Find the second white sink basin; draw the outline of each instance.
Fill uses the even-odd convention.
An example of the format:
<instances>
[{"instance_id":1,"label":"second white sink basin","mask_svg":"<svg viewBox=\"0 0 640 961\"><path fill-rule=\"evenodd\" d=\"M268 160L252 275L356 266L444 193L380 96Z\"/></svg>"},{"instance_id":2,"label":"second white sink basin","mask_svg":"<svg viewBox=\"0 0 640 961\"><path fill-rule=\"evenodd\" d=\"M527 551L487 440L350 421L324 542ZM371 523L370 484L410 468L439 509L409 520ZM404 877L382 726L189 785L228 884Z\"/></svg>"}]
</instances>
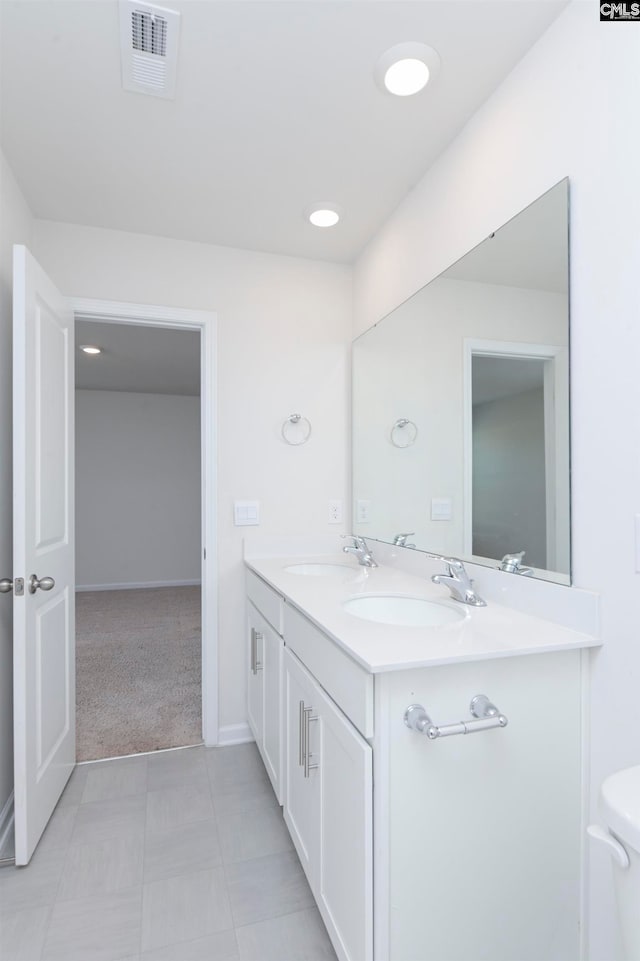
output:
<instances>
[{"instance_id":1,"label":"second white sink basin","mask_svg":"<svg viewBox=\"0 0 640 961\"><path fill-rule=\"evenodd\" d=\"M348 613L360 618L390 625L418 627L437 627L463 620L467 616L464 610L459 611L451 607L419 597L399 595L381 595L357 596L343 602L343 607Z\"/></svg>"},{"instance_id":2,"label":"second white sink basin","mask_svg":"<svg viewBox=\"0 0 640 961\"><path fill-rule=\"evenodd\" d=\"M329 563L302 563L288 566L284 568L285 572L301 575L314 576L325 576L342 573L353 572L353 568L346 565L342 565Z\"/></svg>"}]
</instances>

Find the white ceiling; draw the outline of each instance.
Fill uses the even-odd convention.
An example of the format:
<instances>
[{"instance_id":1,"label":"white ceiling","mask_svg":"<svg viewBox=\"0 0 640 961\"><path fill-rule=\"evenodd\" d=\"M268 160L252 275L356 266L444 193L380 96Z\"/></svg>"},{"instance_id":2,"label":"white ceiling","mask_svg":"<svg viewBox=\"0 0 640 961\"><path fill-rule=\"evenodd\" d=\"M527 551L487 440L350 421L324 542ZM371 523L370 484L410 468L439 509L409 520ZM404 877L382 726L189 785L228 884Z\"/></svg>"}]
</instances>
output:
<instances>
[{"instance_id":1,"label":"white ceiling","mask_svg":"<svg viewBox=\"0 0 640 961\"><path fill-rule=\"evenodd\" d=\"M117 0L2 0L2 145L36 217L350 263L436 157L565 6L568 0L231 0L163 0L163 4L182 13L176 98L172 102L122 90ZM373 80L375 60L391 46L408 40L423 41L438 50L442 66L434 82L413 98L384 95ZM303 211L315 201L335 201L343 210L343 219L336 228L320 230L304 222Z\"/></svg>"},{"instance_id":2,"label":"white ceiling","mask_svg":"<svg viewBox=\"0 0 640 961\"><path fill-rule=\"evenodd\" d=\"M77 319L75 327L76 359L76 389L105 390L198 396L200 392L200 333L196 331L152 327L133 324L100 323ZM78 349L82 344L102 347L102 354L88 355Z\"/></svg>"}]
</instances>

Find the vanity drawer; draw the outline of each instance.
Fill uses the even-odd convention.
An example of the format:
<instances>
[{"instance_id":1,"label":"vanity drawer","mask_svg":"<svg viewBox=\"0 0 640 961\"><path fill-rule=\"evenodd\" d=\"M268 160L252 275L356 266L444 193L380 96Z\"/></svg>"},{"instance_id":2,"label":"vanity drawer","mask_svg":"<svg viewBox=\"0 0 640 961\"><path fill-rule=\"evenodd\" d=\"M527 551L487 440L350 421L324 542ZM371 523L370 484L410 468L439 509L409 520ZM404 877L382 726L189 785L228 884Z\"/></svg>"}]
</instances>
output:
<instances>
[{"instance_id":1,"label":"vanity drawer","mask_svg":"<svg viewBox=\"0 0 640 961\"><path fill-rule=\"evenodd\" d=\"M295 608L284 602L284 633L285 645L293 651L333 700L365 738L372 738L374 733L373 716L374 693L373 677L344 652L326 635Z\"/></svg>"},{"instance_id":2,"label":"vanity drawer","mask_svg":"<svg viewBox=\"0 0 640 961\"><path fill-rule=\"evenodd\" d=\"M283 598L252 571L246 570L246 589L248 598L267 621L276 631L279 635L283 635Z\"/></svg>"}]
</instances>

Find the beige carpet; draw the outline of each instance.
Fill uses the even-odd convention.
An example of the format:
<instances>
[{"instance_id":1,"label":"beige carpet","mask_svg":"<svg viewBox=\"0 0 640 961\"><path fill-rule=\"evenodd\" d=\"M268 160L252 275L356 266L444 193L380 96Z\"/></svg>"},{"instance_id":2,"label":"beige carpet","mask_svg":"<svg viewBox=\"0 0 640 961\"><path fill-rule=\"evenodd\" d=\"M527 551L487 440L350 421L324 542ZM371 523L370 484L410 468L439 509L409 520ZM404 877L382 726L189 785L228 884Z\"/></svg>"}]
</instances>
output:
<instances>
[{"instance_id":1,"label":"beige carpet","mask_svg":"<svg viewBox=\"0 0 640 961\"><path fill-rule=\"evenodd\" d=\"M201 742L201 615L199 586L137 590L81 592L76 595L77 755L79 761L137 753Z\"/></svg>"}]
</instances>

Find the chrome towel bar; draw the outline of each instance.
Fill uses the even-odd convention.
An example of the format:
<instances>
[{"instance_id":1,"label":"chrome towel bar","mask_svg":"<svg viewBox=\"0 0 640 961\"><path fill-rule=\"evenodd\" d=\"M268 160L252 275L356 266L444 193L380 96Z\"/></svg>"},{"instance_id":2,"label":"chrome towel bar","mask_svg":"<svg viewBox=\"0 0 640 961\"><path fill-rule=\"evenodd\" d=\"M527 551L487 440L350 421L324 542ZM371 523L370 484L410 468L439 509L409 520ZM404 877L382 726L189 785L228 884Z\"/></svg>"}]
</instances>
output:
<instances>
[{"instance_id":1,"label":"chrome towel bar","mask_svg":"<svg viewBox=\"0 0 640 961\"><path fill-rule=\"evenodd\" d=\"M440 725L435 725L421 704L412 704L408 706L404 714L404 724L412 730L425 735L431 740L460 734L464 735L499 727L507 727L508 720L485 695L477 695L470 701L470 709L473 719Z\"/></svg>"}]
</instances>

